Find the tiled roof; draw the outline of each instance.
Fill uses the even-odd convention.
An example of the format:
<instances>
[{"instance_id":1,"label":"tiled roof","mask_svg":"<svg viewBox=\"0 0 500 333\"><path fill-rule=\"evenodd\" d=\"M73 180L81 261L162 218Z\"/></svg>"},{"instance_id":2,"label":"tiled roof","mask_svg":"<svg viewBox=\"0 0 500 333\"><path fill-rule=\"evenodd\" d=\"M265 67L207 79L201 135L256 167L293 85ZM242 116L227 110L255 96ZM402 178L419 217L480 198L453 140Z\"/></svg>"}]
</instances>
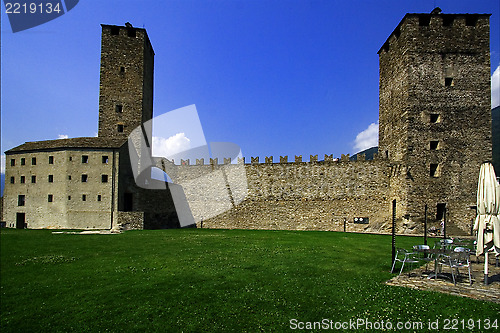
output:
<instances>
[{"instance_id":1,"label":"tiled roof","mask_svg":"<svg viewBox=\"0 0 500 333\"><path fill-rule=\"evenodd\" d=\"M126 139L120 138L121 139L113 138L91 137L78 137L80 138L75 138L51 140L28 142L26 142L5 152L6 153L12 153L28 151L63 149L70 148L120 148L126 141Z\"/></svg>"}]
</instances>

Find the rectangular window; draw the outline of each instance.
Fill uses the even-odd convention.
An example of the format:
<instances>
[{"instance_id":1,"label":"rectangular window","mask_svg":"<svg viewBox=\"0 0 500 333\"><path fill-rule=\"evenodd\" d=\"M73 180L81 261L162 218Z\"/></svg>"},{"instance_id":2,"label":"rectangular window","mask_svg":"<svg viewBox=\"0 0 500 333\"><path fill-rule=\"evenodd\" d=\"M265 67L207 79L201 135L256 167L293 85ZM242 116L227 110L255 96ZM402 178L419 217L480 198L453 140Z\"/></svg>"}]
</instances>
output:
<instances>
[{"instance_id":1,"label":"rectangular window","mask_svg":"<svg viewBox=\"0 0 500 333\"><path fill-rule=\"evenodd\" d=\"M108 181L108 175L102 175L101 178L102 183L107 183Z\"/></svg>"},{"instance_id":2,"label":"rectangular window","mask_svg":"<svg viewBox=\"0 0 500 333\"><path fill-rule=\"evenodd\" d=\"M121 66L120 69L120 73L124 73L125 71L125 67Z\"/></svg>"},{"instance_id":3,"label":"rectangular window","mask_svg":"<svg viewBox=\"0 0 500 333\"><path fill-rule=\"evenodd\" d=\"M430 123L436 123L440 122L440 115L438 114L430 114Z\"/></svg>"},{"instance_id":4,"label":"rectangular window","mask_svg":"<svg viewBox=\"0 0 500 333\"><path fill-rule=\"evenodd\" d=\"M11 159L10 164L11 166L15 166L15 159Z\"/></svg>"},{"instance_id":5,"label":"rectangular window","mask_svg":"<svg viewBox=\"0 0 500 333\"><path fill-rule=\"evenodd\" d=\"M15 177L10 177L10 183L13 184L15 183Z\"/></svg>"},{"instance_id":6,"label":"rectangular window","mask_svg":"<svg viewBox=\"0 0 500 333\"><path fill-rule=\"evenodd\" d=\"M439 176L438 171L438 164L430 164L430 176L433 177L437 177Z\"/></svg>"},{"instance_id":7,"label":"rectangular window","mask_svg":"<svg viewBox=\"0 0 500 333\"><path fill-rule=\"evenodd\" d=\"M72 156L69 156L69 161L72 161Z\"/></svg>"},{"instance_id":8,"label":"rectangular window","mask_svg":"<svg viewBox=\"0 0 500 333\"><path fill-rule=\"evenodd\" d=\"M454 83L453 78L449 77L446 77L445 80L445 86L454 86Z\"/></svg>"},{"instance_id":9,"label":"rectangular window","mask_svg":"<svg viewBox=\"0 0 500 333\"><path fill-rule=\"evenodd\" d=\"M87 182L88 180L88 175L84 174L82 174L81 181L83 182Z\"/></svg>"},{"instance_id":10,"label":"rectangular window","mask_svg":"<svg viewBox=\"0 0 500 333\"><path fill-rule=\"evenodd\" d=\"M25 182L25 176L21 176L20 179L20 183L24 184Z\"/></svg>"},{"instance_id":11,"label":"rectangular window","mask_svg":"<svg viewBox=\"0 0 500 333\"><path fill-rule=\"evenodd\" d=\"M127 29L127 33L128 37L136 37L136 30L132 28L128 28L130 29Z\"/></svg>"},{"instance_id":12,"label":"rectangular window","mask_svg":"<svg viewBox=\"0 0 500 333\"><path fill-rule=\"evenodd\" d=\"M84 193L82 196L82 201L86 201L86 197L87 197Z\"/></svg>"},{"instance_id":13,"label":"rectangular window","mask_svg":"<svg viewBox=\"0 0 500 333\"><path fill-rule=\"evenodd\" d=\"M48 175L48 181L49 183L53 183L53 175Z\"/></svg>"},{"instance_id":14,"label":"rectangular window","mask_svg":"<svg viewBox=\"0 0 500 333\"><path fill-rule=\"evenodd\" d=\"M32 175L34 176L31 176L31 183L36 183L36 176Z\"/></svg>"},{"instance_id":15,"label":"rectangular window","mask_svg":"<svg viewBox=\"0 0 500 333\"><path fill-rule=\"evenodd\" d=\"M120 133L124 132L124 125L122 124L118 124L117 127L117 131Z\"/></svg>"},{"instance_id":16,"label":"rectangular window","mask_svg":"<svg viewBox=\"0 0 500 333\"><path fill-rule=\"evenodd\" d=\"M108 164L109 159L108 156L102 156L102 163L104 164Z\"/></svg>"},{"instance_id":17,"label":"rectangular window","mask_svg":"<svg viewBox=\"0 0 500 333\"><path fill-rule=\"evenodd\" d=\"M25 158L21 158L21 165L25 165Z\"/></svg>"},{"instance_id":18,"label":"rectangular window","mask_svg":"<svg viewBox=\"0 0 500 333\"><path fill-rule=\"evenodd\" d=\"M122 113L123 111L123 106L118 104L115 106L115 111L118 113Z\"/></svg>"},{"instance_id":19,"label":"rectangular window","mask_svg":"<svg viewBox=\"0 0 500 333\"><path fill-rule=\"evenodd\" d=\"M32 160L32 164L31 162L32 165L36 165L36 157L33 157Z\"/></svg>"},{"instance_id":20,"label":"rectangular window","mask_svg":"<svg viewBox=\"0 0 500 333\"><path fill-rule=\"evenodd\" d=\"M54 156L49 156L49 164L54 164Z\"/></svg>"},{"instance_id":21,"label":"rectangular window","mask_svg":"<svg viewBox=\"0 0 500 333\"><path fill-rule=\"evenodd\" d=\"M436 150L438 149L439 141L430 141L430 150Z\"/></svg>"},{"instance_id":22,"label":"rectangular window","mask_svg":"<svg viewBox=\"0 0 500 333\"><path fill-rule=\"evenodd\" d=\"M69 176L68 174L68 180L71 180L72 179L70 174Z\"/></svg>"},{"instance_id":23,"label":"rectangular window","mask_svg":"<svg viewBox=\"0 0 500 333\"><path fill-rule=\"evenodd\" d=\"M111 32L110 30L111 35L119 35L119 27L111 27Z\"/></svg>"},{"instance_id":24,"label":"rectangular window","mask_svg":"<svg viewBox=\"0 0 500 333\"><path fill-rule=\"evenodd\" d=\"M68 200L71 200L71 196L68 196Z\"/></svg>"},{"instance_id":25,"label":"rectangular window","mask_svg":"<svg viewBox=\"0 0 500 333\"><path fill-rule=\"evenodd\" d=\"M54 195L50 194L48 196L48 202L53 202L53 196Z\"/></svg>"},{"instance_id":26,"label":"rectangular window","mask_svg":"<svg viewBox=\"0 0 500 333\"><path fill-rule=\"evenodd\" d=\"M88 163L89 157L86 155L82 155L82 163L86 163L84 164Z\"/></svg>"},{"instance_id":27,"label":"rectangular window","mask_svg":"<svg viewBox=\"0 0 500 333\"><path fill-rule=\"evenodd\" d=\"M25 206L25 195L18 195L18 206Z\"/></svg>"},{"instance_id":28,"label":"rectangular window","mask_svg":"<svg viewBox=\"0 0 500 333\"><path fill-rule=\"evenodd\" d=\"M97 197L97 201L101 201L101 195L98 195Z\"/></svg>"}]
</instances>

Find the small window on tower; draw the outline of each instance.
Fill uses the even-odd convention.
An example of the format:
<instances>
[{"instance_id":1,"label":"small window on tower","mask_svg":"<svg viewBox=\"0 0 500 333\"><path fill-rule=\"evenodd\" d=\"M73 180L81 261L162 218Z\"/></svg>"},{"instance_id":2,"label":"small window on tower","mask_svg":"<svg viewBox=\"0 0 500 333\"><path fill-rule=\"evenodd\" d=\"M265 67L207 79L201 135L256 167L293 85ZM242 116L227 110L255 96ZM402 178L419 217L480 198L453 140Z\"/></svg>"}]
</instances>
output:
<instances>
[{"instance_id":1,"label":"small window on tower","mask_svg":"<svg viewBox=\"0 0 500 333\"><path fill-rule=\"evenodd\" d=\"M125 71L125 67L121 66L120 69L120 73L124 73Z\"/></svg>"},{"instance_id":2,"label":"small window on tower","mask_svg":"<svg viewBox=\"0 0 500 333\"><path fill-rule=\"evenodd\" d=\"M25 204L25 195L18 195L18 206L24 206Z\"/></svg>"},{"instance_id":3,"label":"small window on tower","mask_svg":"<svg viewBox=\"0 0 500 333\"><path fill-rule=\"evenodd\" d=\"M31 176L31 183L36 183L36 176L32 175L34 176Z\"/></svg>"},{"instance_id":4,"label":"small window on tower","mask_svg":"<svg viewBox=\"0 0 500 333\"><path fill-rule=\"evenodd\" d=\"M454 83L453 78L449 77L448 77L446 78L445 79L445 86L454 86Z\"/></svg>"},{"instance_id":5,"label":"small window on tower","mask_svg":"<svg viewBox=\"0 0 500 333\"><path fill-rule=\"evenodd\" d=\"M97 197L97 201L101 201L102 198L101 195L98 195Z\"/></svg>"},{"instance_id":6,"label":"small window on tower","mask_svg":"<svg viewBox=\"0 0 500 333\"><path fill-rule=\"evenodd\" d=\"M119 35L119 27L111 27L111 35Z\"/></svg>"},{"instance_id":7,"label":"small window on tower","mask_svg":"<svg viewBox=\"0 0 500 333\"><path fill-rule=\"evenodd\" d=\"M36 157L33 157L32 160L32 165L36 165Z\"/></svg>"},{"instance_id":8,"label":"small window on tower","mask_svg":"<svg viewBox=\"0 0 500 333\"><path fill-rule=\"evenodd\" d=\"M430 114L430 123L436 123L440 122L440 115L438 114Z\"/></svg>"},{"instance_id":9,"label":"small window on tower","mask_svg":"<svg viewBox=\"0 0 500 333\"><path fill-rule=\"evenodd\" d=\"M15 183L15 177L10 177L10 183L13 184Z\"/></svg>"},{"instance_id":10,"label":"small window on tower","mask_svg":"<svg viewBox=\"0 0 500 333\"><path fill-rule=\"evenodd\" d=\"M115 111L118 113L122 113L123 111L123 106L119 104L118 103L115 107Z\"/></svg>"},{"instance_id":11,"label":"small window on tower","mask_svg":"<svg viewBox=\"0 0 500 333\"><path fill-rule=\"evenodd\" d=\"M439 175L438 164L430 164L430 176L433 177L438 177Z\"/></svg>"},{"instance_id":12,"label":"small window on tower","mask_svg":"<svg viewBox=\"0 0 500 333\"><path fill-rule=\"evenodd\" d=\"M25 176L21 176L20 179L20 183L24 184L25 182Z\"/></svg>"},{"instance_id":13,"label":"small window on tower","mask_svg":"<svg viewBox=\"0 0 500 333\"><path fill-rule=\"evenodd\" d=\"M430 141L430 150L437 150L439 145L439 141Z\"/></svg>"},{"instance_id":14,"label":"small window on tower","mask_svg":"<svg viewBox=\"0 0 500 333\"><path fill-rule=\"evenodd\" d=\"M108 181L108 175L104 175L104 173L101 177L102 184L103 183L107 183Z\"/></svg>"},{"instance_id":15,"label":"small window on tower","mask_svg":"<svg viewBox=\"0 0 500 333\"><path fill-rule=\"evenodd\" d=\"M13 166L15 166L15 159L11 159L10 165Z\"/></svg>"},{"instance_id":16,"label":"small window on tower","mask_svg":"<svg viewBox=\"0 0 500 333\"><path fill-rule=\"evenodd\" d=\"M54 195L50 194L48 196L48 202L53 202L53 196Z\"/></svg>"},{"instance_id":17,"label":"small window on tower","mask_svg":"<svg viewBox=\"0 0 500 333\"><path fill-rule=\"evenodd\" d=\"M25 165L25 162L26 164L25 158L21 158L21 165Z\"/></svg>"},{"instance_id":18,"label":"small window on tower","mask_svg":"<svg viewBox=\"0 0 500 333\"><path fill-rule=\"evenodd\" d=\"M86 201L87 196L84 194L82 196L82 201Z\"/></svg>"},{"instance_id":19,"label":"small window on tower","mask_svg":"<svg viewBox=\"0 0 500 333\"><path fill-rule=\"evenodd\" d=\"M117 131L120 133L124 132L124 125L122 124L118 124L117 127Z\"/></svg>"},{"instance_id":20,"label":"small window on tower","mask_svg":"<svg viewBox=\"0 0 500 333\"><path fill-rule=\"evenodd\" d=\"M82 155L82 163L87 164L85 163L89 163L88 162L89 157L86 155Z\"/></svg>"},{"instance_id":21,"label":"small window on tower","mask_svg":"<svg viewBox=\"0 0 500 333\"><path fill-rule=\"evenodd\" d=\"M49 156L49 164L54 164L54 156Z\"/></svg>"},{"instance_id":22,"label":"small window on tower","mask_svg":"<svg viewBox=\"0 0 500 333\"><path fill-rule=\"evenodd\" d=\"M108 164L109 159L108 156L102 156L102 163L104 164Z\"/></svg>"},{"instance_id":23,"label":"small window on tower","mask_svg":"<svg viewBox=\"0 0 500 333\"><path fill-rule=\"evenodd\" d=\"M88 180L88 175L84 174L82 174L81 178L81 182L87 182Z\"/></svg>"},{"instance_id":24,"label":"small window on tower","mask_svg":"<svg viewBox=\"0 0 500 333\"><path fill-rule=\"evenodd\" d=\"M48 175L48 181L49 183L53 183L53 175Z\"/></svg>"}]
</instances>

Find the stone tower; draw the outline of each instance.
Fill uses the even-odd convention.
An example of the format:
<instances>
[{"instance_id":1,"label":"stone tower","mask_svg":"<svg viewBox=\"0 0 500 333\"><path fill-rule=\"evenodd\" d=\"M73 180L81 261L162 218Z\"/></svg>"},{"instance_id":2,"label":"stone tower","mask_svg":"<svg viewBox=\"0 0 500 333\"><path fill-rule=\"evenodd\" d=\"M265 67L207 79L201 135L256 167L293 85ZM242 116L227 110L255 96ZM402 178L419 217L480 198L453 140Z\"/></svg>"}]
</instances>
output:
<instances>
[{"instance_id":1,"label":"stone tower","mask_svg":"<svg viewBox=\"0 0 500 333\"><path fill-rule=\"evenodd\" d=\"M441 10L437 8L430 14L406 14L379 51L380 72L379 91L379 153L389 158L391 165L390 196L397 201L397 218L409 223L423 221L425 204L429 207L428 214L429 220L442 220L446 211L447 226L455 225L467 233L475 213L477 180L481 163L491 158L490 54L489 47L489 14L441 14Z\"/></svg>"},{"instance_id":2,"label":"stone tower","mask_svg":"<svg viewBox=\"0 0 500 333\"><path fill-rule=\"evenodd\" d=\"M135 28L128 23L124 26L102 25L100 84L99 107L99 122L98 137L126 138L133 129L152 118L153 110L153 82L154 52L145 29Z\"/></svg>"}]
</instances>

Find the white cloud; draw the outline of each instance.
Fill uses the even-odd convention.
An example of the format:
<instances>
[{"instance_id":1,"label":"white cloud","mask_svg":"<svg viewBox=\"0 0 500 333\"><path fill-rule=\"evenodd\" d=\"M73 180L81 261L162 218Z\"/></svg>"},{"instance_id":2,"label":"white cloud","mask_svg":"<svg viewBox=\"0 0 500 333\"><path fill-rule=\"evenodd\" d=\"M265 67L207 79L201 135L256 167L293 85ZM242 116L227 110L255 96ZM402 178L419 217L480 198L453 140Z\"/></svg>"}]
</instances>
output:
<instances>
[{"instance_id":1,"label":"white cloud","mask_svg":"<svg viewBox=\"0 0 500 333\"><path fill-rule=\"evenodd\" d=\"M358 134L355 139L354 144L354 149L358 152L378 145L378 141L379 127L378 123L373 123L368 126L368 128Z\"/></svg>"},{"instance_id":2,"label":"white cloud","mask_svg":"<svg viewBox=\"0 0 500 333\"><path fill-rule=\"evenodd\" d=\"M153 156L164 157L168 157L175 154L189 149L191 145L191 140L183 133L178 133L168 138L159 137L153 136L153 143L152 152Z\"/></svg>"},{"instance_id":3,"label":"white cloud","mask_svg":"<svg viewBox=\"0 0 500 333\"><path fill-rule=\"evenodd\" d=\"M1 155L0 164L1 162L0 169L0 173L3 174L5 173L5 167L6 159L6 155Z\"/></svg>"},{"instance_id":4,"label":"white cloud","mask_svg":"<svg viewBox=\"0 0 500 333\"><path fill-rule=\"evenodd\" d=\"M491 103L492 109L500 105L500 65L499 65L494 72L491 78Z\"/></svg>"},{"instance_id":5,"label":"white cloud","mask_svg":"<svg viewBox=\"0 0 500 333\"><path fill-rule=\"evenodd\" d=\"M58 139L67 139L70 137L68 135L64 134L59 134L58 137Z\"/></svg>"}]
</instances>

